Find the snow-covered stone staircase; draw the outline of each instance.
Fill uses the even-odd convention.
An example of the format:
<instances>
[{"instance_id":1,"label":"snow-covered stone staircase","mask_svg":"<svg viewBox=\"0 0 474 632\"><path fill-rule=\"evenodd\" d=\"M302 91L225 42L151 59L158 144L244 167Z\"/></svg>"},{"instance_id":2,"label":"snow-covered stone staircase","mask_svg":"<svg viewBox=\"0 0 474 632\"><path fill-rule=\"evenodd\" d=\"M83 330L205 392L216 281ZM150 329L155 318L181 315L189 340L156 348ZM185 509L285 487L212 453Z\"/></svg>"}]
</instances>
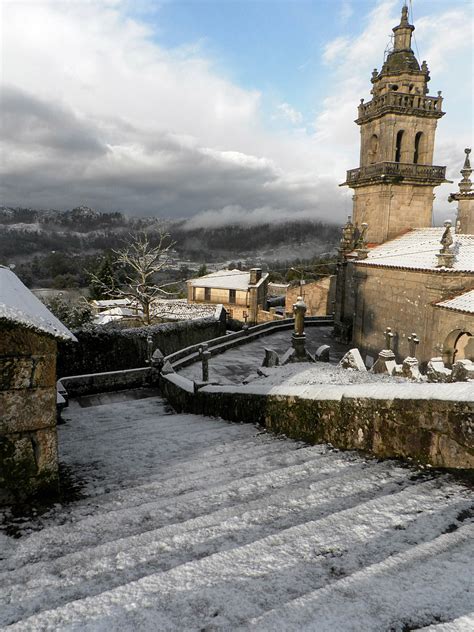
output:
<instances>
[{"instance_id":1,"label":"snow-covered stone staircase","mask_svg":"<svg viewBox=\"0 0 474 632\"><path fill-rule=\"evenodd\" d=\"M61 460L82 480L84 497L19 525L22 538L0 537L0 624L11 630L263 630L368 631L411 630L449 621L453 630L472 629L473 496L468 488L446 476L417 471L393 462L379 462L322 446L309 446L269 435L256 428L198 416L173 414L159 397L83 407L74 402L64 415L68 423L60 428Z\"/></svg>"}]
</instances>

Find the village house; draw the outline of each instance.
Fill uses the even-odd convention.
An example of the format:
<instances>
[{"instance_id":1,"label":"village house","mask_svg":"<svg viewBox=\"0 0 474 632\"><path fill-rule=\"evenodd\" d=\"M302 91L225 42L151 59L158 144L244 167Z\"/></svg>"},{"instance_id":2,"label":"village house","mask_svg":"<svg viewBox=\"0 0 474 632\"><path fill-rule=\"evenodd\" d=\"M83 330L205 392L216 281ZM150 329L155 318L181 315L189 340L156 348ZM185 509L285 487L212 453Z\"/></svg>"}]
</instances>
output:
<instances>
[{"instance_id":1,"label":"village house","mask_svg":"<svg viewBox=\"0 0 474 632\"><path fill-rule=\"evenodd\" d=\"M233 270L221 270L196 278L187 281L189 303L199 303L222 304L231 318L250 323L259 322L259 312L264 312L266 307L268 290L268 273L262 273L261 268L254 268L249 271Z\"/></svg>"},{"instance_id":2,"label":"village house","mask_svg":"<svg viewBox=\"0 0 474 632\"><path fill-rule=\"evenodd\" d=\"M0 304L0 503L22 495L49 491L57 487L58 469L56 418L57 397L56 388L56 357L58 340L76 340L73 335L18 278L10 269L0 266L1 299Z\"/></svg>"},{"instance_id":3,"label":"village house","mask_svg":"<svg viewBox=\"0 0 474 632\"><path fill-rule=\"evenodd\" d=\"M455 228L446 222L444 227L433 228L433 189L445 181L445 167L432 165L437 121L443 116L441 93L428 97L429 70L425 61L420 65L410 45L414 28L408 21L408 8L404 6L400 24L394 28L394 45L380 71L372 72L372 100L359 105L357 123L361 128L360 167L347 172L345 184L354 190L353 214L344 227L339 253L335 307L335 333L340 339L351 340L361 351L369 366L384 346L384 331L389 326L393 334L393 348L400 361L409 354L408 338L416 334L419 341L417 355L422 364L434 357L441 357L449 367L455 359L474 359L474 293L474 194L470 177L472 172L467 149L458 192L451 195L449 201L458 201L458 216Z\"/></svg>"}]
</instances>

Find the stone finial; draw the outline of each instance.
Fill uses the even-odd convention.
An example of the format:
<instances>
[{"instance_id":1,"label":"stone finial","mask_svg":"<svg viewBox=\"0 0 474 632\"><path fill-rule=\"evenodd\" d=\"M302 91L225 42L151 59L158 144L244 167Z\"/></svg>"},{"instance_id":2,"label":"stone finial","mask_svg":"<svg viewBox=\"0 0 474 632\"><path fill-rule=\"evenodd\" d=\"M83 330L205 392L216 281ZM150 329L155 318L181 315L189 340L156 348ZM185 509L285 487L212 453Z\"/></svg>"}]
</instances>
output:
<instances>
[{"instance_id":1,"label":"stone finial","mask_svg":"<svg viewBox=\"0 0 474 632\"><path fill-rule=\"evenodd\" d=\"M356 242L355 246L357 250L357 255L358 259L363 259L367 258L368 251L367 246L367 236L368 224L365 222L361 224L361 230Z\"/></svg>"},{"instance_id":2,"label":"stone finial","mask_svg":"<svg viewBox=\"0 0 474 632\"><path fill-rule=\"evenodd\" d=\"M454 259L455 256L451 249L453 242L453 238L451 232L451 221L447 219L444 223L445 229L442 236L440 242L442 246L440 250L440 253L436 255L438 260L437 267L453 267Z\"/></svg>"},{"instance_id":3,"label":"stone finial","mask_svg":"<svg viewBox=\"0 0 474 632\"><path fill-rule=\"evenodd\" d=\"M411 358L416 358L416 353L417 345L421 342L418 338L416 333L412 333L408 338L409 346L409 354Z\"/></svg>"},{"instance_id":4,"label":"stone finial","mask_svg":"<svg viewBox=\"0 0 474 632\"><path fill-rule=\"evenodd\" d=\"M450 247L453 243L453 238L451 232L451 221L447 219L444 223L445 230L444 231L440 242L442 245L441 254L447 254L451 253Z\"/></svg>"},{"instance_id":5,"label":"stone finial","mask_svg":"<svg viewBox=\"0 0 474 632\"><path fill-rule=\"evenodd\" d=\"M408 6L405 4L402 8L401 19L400 26L407 26L409 25L408 16Z\"/></svg>"},{"instance_id":6,"label":"stone finial","mask_svg":"<svg viewBox=\"0 0 474 632\"><path fill-rule=\"evenodd\" d=\"M392 351L392 349L393 339L395 335L390 327L387 327L384 333L385 341L385 349L388 350Z\"/></svg>"},{"instance_id":7,"label":"stone finial","mask_svg":"<svg viewBox=\"0 0 474 632\"><path fill-rule=\"evenodd\" d=\"M342 228L342 234L340 242L340 250L343 252L347 252L353 250L354 240L354 226L351 219L350 214L346 223Z\"/></svg>"},{"instance_id":8,"label":"stone finial","mask_svg":"<svg viewBox=\"0 0 474 632\"><path fill-rule=\"evenodd\" d=\"M466 156L463 167L460 173L463 177L459 185L460 192L467 192L471 191L472 183L470 177L473 171L470 164L469 154L471 153L471 149L466 147L465 152Z\"/></svg>"}]
</instances>

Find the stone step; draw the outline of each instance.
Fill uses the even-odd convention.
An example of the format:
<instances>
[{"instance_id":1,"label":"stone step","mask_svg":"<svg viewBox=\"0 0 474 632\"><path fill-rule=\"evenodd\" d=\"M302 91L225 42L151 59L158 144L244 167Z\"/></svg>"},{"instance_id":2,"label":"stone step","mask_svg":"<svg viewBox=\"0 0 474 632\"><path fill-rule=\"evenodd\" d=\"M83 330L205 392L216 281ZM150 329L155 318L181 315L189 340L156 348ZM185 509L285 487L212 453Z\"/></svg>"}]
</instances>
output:
<instances>
[{"instance_id":1,"label":"stone step","mask_svg":"<svg viewBox=\"0 0 474 632\"><path fill-rule=\"evenodd\" d=\"M89 556L81 560L81 556L67 556L55 565L32 565L11 575L19 584L1 588L18 613L19 604L25 604L24 616L28 616L37 603L45 598L45 582L40 580L42 571L46 572L48 603L55 606L61 600L79 599L98 590L105 591L120 583L126 585L136 578L151 575L157 582L159 574L172 577L166 566L179 564L173 570L180 576L180 568L198 567L197 579L206 584L212 575L217 591L219 578L228 582L228 573L239 572L234 566L252 565L253 555L270 559L276 550L282 559L278 564L287 581L279 581L281 594L278 598L288 599L288 586L314 587L314 583L308 586L307 571L302 579L294 569L329 557L331 564L339 555L340 542L352 546L351 555L358 548L362 561L373 558L370 549L372 540L382 537L384 530L398 528L400 546L410 546L413 538L422 536L427 527L417 529L412 526L430 516L431 528L439 529L445 527L459 508L458 500L447 500L445 491L436 493L437 481L431 481L415 485L389 496L361 502L371 486L373 495L377 477L374 472L373 481L358 481L359 490L351 500L354 506L344 507L347 481L342 480L327 491L332 496L342 495L342 507L334 504L326 509L328 515L291 527L292 521L318 515L318 506L327 496L323 489L291 501L285 511L280 498L260 509L249 507L230 518L223 512L159 530L153 533L110 544L87 552ZM179 599L172 610L180 613L183 607L190 608L196 597L188 594L183 603L174 593L183 591L178 582L166 598L170 600ZM273 527L273 534L246 544L247 535L253 538L262 532L256 526L266 522ZM221 553L222 541L232 535L237 548ZM329 538L334 543L330 551L317 550ZM212 574L206 579L206 559L213 560ZM245 586L245 599L256 589ZM186 558L191 554L205 559L190 561ZM334 580L330 573L324 572L324 581ZM8 617L8 604L4 604L0 610ZM354 529L350 519L355 515L358 520ZM273 572L274 568L267 568L262 573ZM211 547L202 547L206 543L211 543Z\"/></svg>"},{"instance_id":2,"label":"stone step","mask_svg":"<svg viewBox=\"0 0 474 632\"><path fill-rule=\"evenodd\" d=\"M6 567L17 567L41 559L53 559L62 552L64 547L76 550L147 531L151 531L167 524L178 522L186 517L196 517L223 507L230 507L239 503L265 498L268 493L278 489L291 490L305 484L315 483L337 477L347 469L351 471L355 477L362 476L367 464L356 459L350 460L347 456L323 458L318 453L314 459L305 458L303 462L281 467L271 467L241 480L238 472L229 471L223 481L212 476L201 481L197 489L177 495L172 485L162 490L157 480L155 493L151 493L152 499L140 504L131 490L123 506L101 514L101 506L90 506L91 514L74 522L48 528L31 534L26 541L20 540L9 558L3 562ZM403 470L403 477L411 471Z\"/></svg>"},{"instance_id":3,"label":"stone step","mask_svg":"<svg viewBox=\"0 0 474 632\"><path fill-rule=\"evenodd\" d=\"M136 480L122 488L101 494L76 505L71 520L90 514L92 506L95 514L99 505L101 514L115 510L125 504L129 507L154 501L158 498L169 497L174 498L209 485L209 480L213 479L222 483L244 478L283 467L320 459L322 466L330 457L335 466L338 462L333 455L324 454L312 447L299 448L290 444L289 450L279 442L265 443L256 446L255 441L238 445L232 450L213 458L207 457L180 462L173 466L167 465L164 476L159 474ZM349 458L341 455L341 467L351 462ZM175 475L169 476L172 471L176 471Z\"/></svg>"},{"instance_id":4,"label":"stone step","mask_svg":"<svg viewBox=\"0 0 474 632\"><path fill-rule=\"evenodd\" d=\"M465 592L472 583L472 539L474 535L474 525L468 524L451 533L440 535L432 540L415 545L409 549L360 570L331 584L306 594L252 619L239 629L254 629L260 632L271 632L275 630L332 632L336 630L348 630L347 622L353 620L353 631L378 632L382 630L423 629L467 631L473 628L466 624L474 620L472 616L458 618L457 614L465 608ZM430 626L440 621L439 613L441 603L448 604L453 618L461 622L460 626L445 624Z\"/></svg>"}]
</instances>

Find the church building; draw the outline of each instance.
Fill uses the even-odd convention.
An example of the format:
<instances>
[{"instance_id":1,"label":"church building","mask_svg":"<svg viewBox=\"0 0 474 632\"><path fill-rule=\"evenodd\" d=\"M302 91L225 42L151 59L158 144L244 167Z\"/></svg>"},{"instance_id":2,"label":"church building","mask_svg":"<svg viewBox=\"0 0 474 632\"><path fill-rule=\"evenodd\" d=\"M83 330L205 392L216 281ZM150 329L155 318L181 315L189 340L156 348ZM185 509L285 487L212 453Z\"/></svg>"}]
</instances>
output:
<instances>
[{"instance_id":1,"label":"church building","mask_svg":"<svg viewBox=\"0 0 474 632\"><path fill-rule=\"evenodd\" d=\"M458 216L455 228L446 221L443 227L433 227L434 188L445 181L446 166L433 165L435 134L438 121L443 116L441 91L435 96L428 96L429 69L425 60L420 66L411 47L414 26L409 23L408 7L403 6L400 24L393 29L393 46L380 71L372 72L372 99L367 103L361 100L356 121L361 131L360 166L348 171L344 184L353 189L353 213L344 228L339 251L335 308L335 332L337 337L355 343L369 366L385 346L384 332L389 326L393 334L393 349L399 361L409 355L409 339L415 332L418 343L417 355L422 364L441 355L448 366L461 357L474 360L474 194L471 181L470 150L467 149L458 192L451 195L449 200L458 202Z\"/></svg>"}]
</instances>

